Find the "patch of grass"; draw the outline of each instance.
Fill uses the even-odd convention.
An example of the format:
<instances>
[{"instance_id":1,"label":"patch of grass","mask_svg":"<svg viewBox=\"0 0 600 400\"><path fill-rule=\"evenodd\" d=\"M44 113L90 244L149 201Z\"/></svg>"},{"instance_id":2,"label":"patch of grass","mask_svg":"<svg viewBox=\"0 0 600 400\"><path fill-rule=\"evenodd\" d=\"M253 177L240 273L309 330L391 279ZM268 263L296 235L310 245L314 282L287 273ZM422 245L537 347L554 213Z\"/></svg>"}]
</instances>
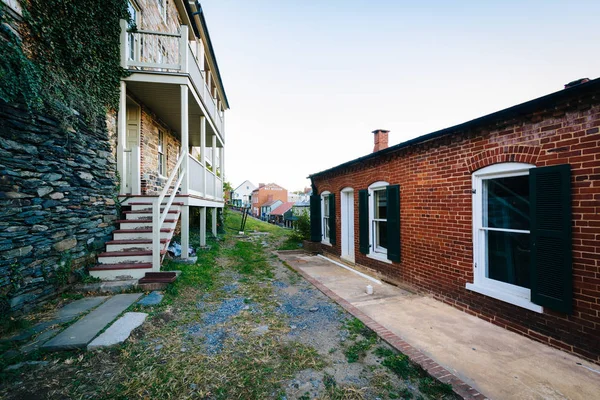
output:
<instances>
[{"instance_id":1,"label":"patch of grass","mask_svg":"<svg viewBox=\"0 0 600 400\"><path fill-rule=\"evenodd\" d=\"M396 374L401 377L405 379L409 378L416 374L415 368L406 355L402 354L388 356L383 360L382 365L388 368Z\"/></svg>"},{"instance_id":2,"label":"patch of grass","mask_svg":"<svg viewBox=\"0 0 600 400\"><path fill-rule=\"evenodd\" d=\"M12 317L5 315L0 318L0 336L8 336L15 332L23 330L29 328L32 322L24 318Z\"/></svg>"},{"instance_id":3,"label":"patch of grass","mask_svg":"<svg viewBox=\"0 0 600 400\"><path fill-rule=\"evenodd\" d=\"M84 296L83 294L79 293L72 293L66 292L61 294L61 298L64 300L78 300L83 298Z\"/></svg>"},{"instance_id":4,"label":"patch of grass","mask_svg":"<svg viewBox=\"0 0 600 400\"><path fill-rule=\"evenodd\" d=\"M372 340L377 338L377 334L365 325L363 322L356 318L352 318L347 320L345 324L345 328L351 333L350 338L352 339L356 337L356 335L360 335L367 339Z\"/></svg>"},{"instance_id":5,"label":"patch of grass","mask_svg":"<svg viewBox=\"0 0 600 400\"><path fill-rule=\"evenodd\" d=\"M302 241L300 240L295 236L290 236L276 249L279 250L297 250L302 248Z\"/></svg>"},{"instance_id":6,"label":"patch of grass","mask_svg":"<svg viewBox=\"0 0 600 400\"><path fill-rule=\"evenodd\" d=\"M239 241L231 248L226 251L227 256L235 260L233 266L236 270L238 272L242 274L268 278L273 278L272 268L268 262L260 243L243 241Z\"/></svg>"},{"instance_id":7,"label":"patch of grass","mask_svg":"<svg viewBox=\"0 0 600 400\"><path fill-rule=\"evenodd\" d=\"M365 356L367 352L375 343L377 339L364 339L356 342L349 346L344 352L346 356L348 363L352 363L356 362L361 358Z\"/></svg>"},{"instance_id":8,"label":"patch of grass","mask_svg":"<svg viewBox=\"0 0 600 400\"><path fill-rule=\"evenodd\" d=\"M420 392L432 398L437 399L443 399L450 396L454 395L452 388L450 384L443 383L429 377L424 377L419 380L419 388Z\"/></svg>"}]
</instances>

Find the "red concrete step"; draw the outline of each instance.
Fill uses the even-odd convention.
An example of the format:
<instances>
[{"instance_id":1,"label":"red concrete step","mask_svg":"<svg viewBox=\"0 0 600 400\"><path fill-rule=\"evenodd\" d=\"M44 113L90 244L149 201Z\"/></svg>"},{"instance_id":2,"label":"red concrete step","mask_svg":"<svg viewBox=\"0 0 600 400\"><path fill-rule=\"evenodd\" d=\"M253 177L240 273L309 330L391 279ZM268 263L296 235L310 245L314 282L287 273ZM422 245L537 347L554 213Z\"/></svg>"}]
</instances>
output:
<instances>
[{"instance_id":1,"label":"red concrete step","mask_svg":"<svg viewBox=\"0 0 600 400\"><path fill-rule=\"evenodd\" d=\"M128 203L124 206L139 205L146 205L150 206L154 204L155 203L149 202L131 202L129 203ZM170 205L178 206L182 206L185 204L182 202L174 202ZM166 203L161 203L161 207L166 205Z\"/></svg>"},{"instance_id":2,"label":"red concrete step","mask_svg":"<svg viewBox=\"0 0 600 400\"><path fill-rule=\"evenodd\" d=\"M145 214L152 215L153 211L139 210L134 210L132 211L122 211L123 214ZM178 211L171 211L171 210L166 213L171 214L176 214L180 212ZM163 210L164 210L164 208L160 209Z\"/></svg>"},{"instance_id":3,"label":"red concrete step","mask_svg":"<svg viewBox=\"0 0 600 400\"><path fill-rule=\"evenodd\" d=\"M132 239L128 240L113 240L106 243L107 244L116 244L114 245L121 244L125 245L128 244L134 245L139 244L152 244L152 240L150 239ZM167 243L170 240L166 239L160 239L160 243L163 244Z\"/></svg>"},{"instance_id":4,"label":"red concrete step","mask_svg":"<svg viewBox=\"0 0 600 400\"><path fill-rule=\"evenodd\" d=\"M100 264L89 268L90 271L115 270L139 269L152 269L152 263L130 263L128 264Z\"/></svg>"},{"instance_id":5,"label":"red concrete step","mask_svg":"<svg viewBox=\"0 0 600 400\"><path fill-rule=\"evenodd\" d=\"M113 233L151 233L153 229L121 229L119 230L114 230ZM165 228L161 228L160 231L163 232L170 232L175 230L173 229Z\"/></svg>"},{"instance_id":6,"label":"red concrete step","mask_svg":"<svg viewBox=\"0 0 600 400\"><path fill-rule=\"evenodd\" d=\"M136 250L130 251L124 250L122 251L108 252L104 252L99 254L98 257L109 257L130 256L139 256L152 255L152 251L150 250ZM161 255L164 255L166 252L166 250L161 250Z\"/></svg>"},{"instance_id":7,"label":"red concrete step","mask_svg":"<svg viewBox=\"0 0 600 400\"><path fill-rule=\"evenodd\" d=\"M126 220L116 220L117 223L135 223L152 222L152 219L140 219L130 220L124 219ZM165 219L164 223L173 223L178 221L179 220L171 219Z\"/></svg>"},{"instance_id":8,"label":"red concrete step","mask_svg":"<svg viewBox=\"0 0 600 400\"><path fill-rule=\"evenodd\" d=\"M154 283L171 283L175 281L178 275L174 272L147 272L144 278L141 278L138 282L139 284Z\"/></svg>"}]
</instances>

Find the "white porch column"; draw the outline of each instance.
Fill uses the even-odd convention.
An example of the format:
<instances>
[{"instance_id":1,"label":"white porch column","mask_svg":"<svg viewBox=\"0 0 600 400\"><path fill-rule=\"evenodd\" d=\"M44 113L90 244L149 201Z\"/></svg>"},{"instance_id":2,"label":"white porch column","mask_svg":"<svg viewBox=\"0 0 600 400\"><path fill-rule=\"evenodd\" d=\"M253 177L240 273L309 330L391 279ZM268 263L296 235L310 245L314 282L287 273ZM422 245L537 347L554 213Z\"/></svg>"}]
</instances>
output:
<instances>
[{"instance_id":1,"label":"white porch column","mask_svg":"<svg viewBox=\"0 0 600 400\"><path fill-rule=\"evenodd\" d=\"M125 194L125 174L130 173L126 168L126 158L124 153L126 142L127 115L126 104L126 83L123 81L120 82L120 91L117 127L117 152L116 156L117 166L117 171L119 175L120 183L120 194Z\"/></svg>"},{"instance_id":2,"label":"white porch column","mask_svg":"<svg viewBox=\"0 0 600 400\"><path fill-rule=\"evenodd\" d=\"M220 151L220 161L221 181L221 188L220 193L221 191L221 198L218 200L222 200L225 198L225 194L223 191L225 181L225 177L224 166L225 165L224 160L224 153L225 148L221 146Z\"/></svg>"},{"instance_id":3,"label":"white porch column","mask_svg":"<svg viewBox=\"0 0 600 400\"><path fill-rule=\"evenodd\" d=\"M212 216L211 220L212 224L211 230L214 237L217 237L217 208L215 207L213 208L212 209Z\"/></svg>"},{"instance_id":4,"label":"white porch column","mask_svg":"<svg viewBox=\"0 0 600 400\"><path fill-rule=\"evenodd\" d=\"M214 192L210 194L215 198L216 198L217 190L217 166L216 159L217 149L216 145L217 141L216 135L212 135L212 160L211 164L213 169L213 173L212 177L213 181L213 185L212 185Z\"/></svg>"},{"instance_id":5,"label":"white porch column","mask_svg":"<svg viewBox=\"0 0 600 400\"><path fill-rule=\"evenodd\" d=\"M189 149L189 138L188 115L188 89L187 85L181 85L181 142L183 159L179 173L183 174L182 185L181 183L182 193L185 195L189 194L189 159L188 155ZM181 218L181 231L182 259L188 259L189 239L189 206L185 205L182 209Z\"/></svg>"},{"instance_id":6,"label":"white porch column","mask_svg":"<svg viewBox=\"0 0 600 400\"><path fill-rule=\"evenodd\" d=\"M206 197L206 176L207 178L206 169L206 117L201 115L200 120L200 138L201 144L200 148L201 158L201 163L203 167L202 187L201 188L203 197Z\"/></svg>"},{"instance_id":7,"label":"white porch column","mask_svg":"<svg viewBox=\"0 0 600 400\"><path fill-rule=\"evenodd\" d=\"M180 34L181 34L179 47L180 55L180 68L181 72L186 73L188 72L188 50L187 52L188 46L188 25L180 25Z\"/></svg>"},{"instance_id":8,"label":"white porch column","mask_svg":"<svg viewBox=\"0 0 600 400\"><path fill-rule=\"evenodd\" d=\"M200 246L206 246L206 207L200 207Z\"/></svg>"}]
</instances>

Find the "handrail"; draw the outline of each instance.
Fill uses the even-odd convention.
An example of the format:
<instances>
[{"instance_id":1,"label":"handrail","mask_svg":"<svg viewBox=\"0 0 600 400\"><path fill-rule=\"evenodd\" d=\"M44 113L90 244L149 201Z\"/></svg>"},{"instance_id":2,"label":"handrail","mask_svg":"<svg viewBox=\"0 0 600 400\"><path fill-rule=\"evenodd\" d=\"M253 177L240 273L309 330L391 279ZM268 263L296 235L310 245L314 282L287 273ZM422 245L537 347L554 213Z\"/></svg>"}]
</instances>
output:
<instances>
[{"instance_id":1,"label":"handrail","mask_svg":"<svg viewBox=\"0 0 600 400\"><path fill-rule=\"evenodd\" d=\"M179 188L184 177L187 171L179 171L182 162L185 156L185 149L182 149L180 156L163 189L158 198L153 201L153 217L152 222L153 226L152 231L152 268L154 272L158 272L160 269L160 259L161 255L160 242L160 231ZM167 203L162 213L160 213L160 206L166 195L176 174L178 171L181 173L175 185Z\"/></svg>"}]
</instances>

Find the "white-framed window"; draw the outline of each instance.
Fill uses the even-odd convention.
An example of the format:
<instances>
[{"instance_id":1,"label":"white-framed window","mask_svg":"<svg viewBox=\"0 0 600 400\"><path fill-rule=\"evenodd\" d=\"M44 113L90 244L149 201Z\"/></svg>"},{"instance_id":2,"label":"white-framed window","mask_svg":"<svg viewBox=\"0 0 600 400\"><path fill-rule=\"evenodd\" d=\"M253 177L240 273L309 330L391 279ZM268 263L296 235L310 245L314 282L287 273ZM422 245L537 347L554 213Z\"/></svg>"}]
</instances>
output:
<instances>
[{"instance_id":1,"label":"white-framed window","mask_svg":"<svg viewBox=\"0 0 600 400\"><path fill-rule=\"evenodd\" d=\"M158 172L160 176L166 176L166 167L165 146L164 133L161 129L158 132Z\"/></svg>"},{"instance_id":2,"label":"white-framed window","mask_svg":"<svg viewBox=\"0 0 600 400\"><path fill-rule=\"evenodd\" d=\"M139 43L138 36L133 32L128 32L128 58L132 61L136 59L136 54L139 48ZM139 11L136 5L132 1L128 1L128 10L131 20L129 28L137 27L138 23L138 19Z\"/></svg>"},{"instance_id":3,"label":"white-framed window","mask_svg":"<svg viewBox=\"0 0 600 400\"><path fill-rule=\"evenodd\" d=\"M330 203L331 199L330 196L330 192L326 191L321 194L321 203L322 225L321 223L322 229L322 242L330 245Z\"/></svg>"},{"instance_id":4,"label":"white-framed window","mask_svg":"<svg viewBox=\"0 0 600 400\"><path fill-rule=\"evenodd\" d=\"M158 10L160 14L163 21L166 21L166 17L167 1L165 0L156 0Z\"/></svg>"},{"instance_id":5,"label":"white-framed window","mask_svg":"<svg viewBox=\"0 0 600 400\"><path fill-rule=\"evenodd\" d=\"M472 177L473 189L473 248L474 282L466 285L467 289L537 312L542 312L542 307L531 302L531 290L530 205L529 172L533 165L521 163L499 163L484 168L473 173Z\"/></svg>"},{"instance_id":6,"label":"white-framed window","mask_svg":"<svg viewBox=\"0 0 600 400\"><path fill-rule=\"evenodd\" d=\"M387 193L386 189L389 184L383 181L379 181L369 186L368 190L369 194L369 256L382 260L387 262L388 236L387 212L388 208Z\"/></svg>"}]
</instances>

